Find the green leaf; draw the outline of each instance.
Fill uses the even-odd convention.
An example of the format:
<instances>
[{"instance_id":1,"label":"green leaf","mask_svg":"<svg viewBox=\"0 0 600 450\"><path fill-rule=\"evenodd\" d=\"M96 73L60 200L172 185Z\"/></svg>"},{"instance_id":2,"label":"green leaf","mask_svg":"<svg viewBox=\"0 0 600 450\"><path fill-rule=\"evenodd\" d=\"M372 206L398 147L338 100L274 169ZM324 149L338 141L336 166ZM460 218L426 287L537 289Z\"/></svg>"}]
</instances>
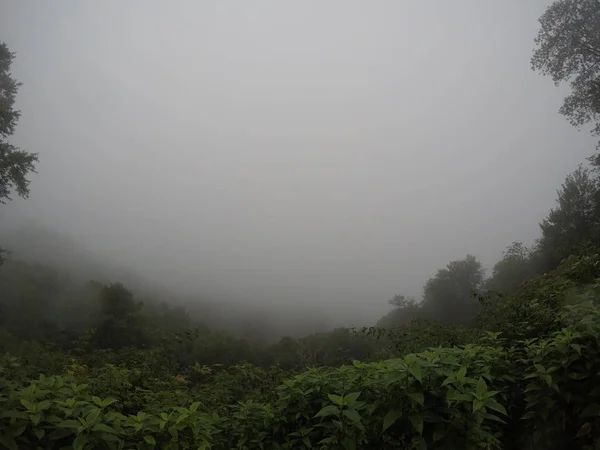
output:
<instances>
[{"instance_id":1,"label":"green leaf","mask_svg":"<svg viewBox=\"0 0 600 450\"><path fill-rule=\"evenodd\" d=\"M473 412L477 412L479 410L484 407L484 400L474 399L472 408Z\"/></svg>"},{"instance_id":2,"label":"green leaf","mask_svg":"<svg viewBox=\"0 0 600 450\"><path fill-rule=\"evenodd\" d=\"M462 366L459 370L456 375L456 378L457 380L462 382L463 381L465 377L467 372L467 368L464 366Z\"/></svg>"},{"instance_id":3,"label":"green leaf","mask_svg":"<svg viewBox=\"0 0 600 450\"><path fill-rule=\"evenodd\" d=\"M580 356L582 352L582 348L581 345L572 343L574 344L570 344L570 347L574 350L575 350Z\"/></svg>"},{"instance_id":4,"label":"green leaf","mask_svg":"<svg viewBox=\"0 0 600 450\"><path fill-rule=\"evenodd\" d=\"M422 393L413 392L406 394L416 402L422 406L424 405L424 396Z\"/></svg>"},{"instance_id":5,"label":"green leaf","mask_svg":"<svg viewBox=\"0 0 600 450\"><path fill-rule=\"evenodd\" d=\"M101 423L93 426L92 429L94 431L98 431L107 433L112 434L119 434L113 428L107 425Z\"/></svg>"},{"instance_id":6,"label":"green leaf","mask_svg":"<svg viewBox=\"0 0 600 450\"><path fill-rule=\"evenodd\" d=\"M534 411L528 411L519 419L522 420L527 420L534 419L536 416L536 412Z\"/></svg>"},{"instance_id":7,"label":"green leaf","mask_svg":"<svg viewBox=\"0 0 600 450\"><path fill-rule=\"evenodd\" d=\"M341 414L339 408L333 405L328 405L324 407L313 417L325 417L333 415L337 415Z\"/></svg>"},{"instance_id":8,"label":"green leaf","mask_svg":"<svg viewBox=\"0 0 600 450\"><path fill-rule=\"evenodd\" d=\"M358 400L358 399L361 394L361 392L354 392L344 396L343 400L344 404L348 404L353 403Z\"/></svg>"},{"instance_id":9,"label":"green leaf","mask_svg":"<svg viewBox=\"0 0 600 450\"><path fill-rule=\"evenodd\" d=\"M469 394L462 393L458 391L454 390L450 390L452 391L448 391L446 397L447 401L458 401L456 402L464 401L469 402L472 400L472 396Z\"/></svg>"},{"instance_id":10,"label":"green leaf","mask_svg":"<svg viewBox=\"0 0 600 450\"><path fill-rule=\"evenodd\" d=\"M26 409L32 411L35 409L35 405L27 400L23 399L21 399L20 402Z\"/></svg>"},{"instance_id":11,"label":"green leaf","mask_svg":"<svg viewBox=\"0 0 600 450\"><path fill-rule=\"evenodd\" d=\"M45 430L44 429L36 428L33 430L38 440L44 439L43 438L45 434Z\"/></svg>"},{"instance_id":12,"label":"green leaf","mask_svg":"<svg viewBox=\"0 0 600 450\"><path fill-rule=\"evenodd\" d=\"M190 407L190 411L193 412L195 412L198 408L200 406L200 402L194 402Z\"/></svg>"},{"instance_id":13,"label":"green leaf","mask_svg":"<svg viewBox=\"0 0 600 450\"><path fill-rule=\"evenodd\" d=\"M493 410L501 413L507 416L508 415L506 410L503 405L502 405L495 400L493 399L487 399L484 406Z\"/></svg>"},{"instance_id":14,"label":"green leaf","mask_svg":"<svg viewBox=\"0 0 600 450\"><path fill-rule=\"evenodd\" d=\"M421 367L418 363L414 363L408 367L408 371L420 382L422 381L422 372Z\"/></svg>"},{"instance_id":15,"label":"green leaf","mask_svg":"<svg viewBox=\"0 0 600 450\"><path fill-rule=\"evenodd\" d=\"M349 410L343 410L342 413L345 416L355 423L359 423L361 422L361 418L357 411L352 409L347 409Z\"/></svg>"},{"instance_id":16,"label":"green leaf","mask_svg":"<svg viewBox=\"0 0 600 450\"><path fill-rule=\"evenodd\" d=\"M480 396L484 394L487 390L487 385L485 381L482 377L480 377L477 383L476 388L476 394Z\"/></svg>"},{"instance_id":17,"label":"green leaf","mask_svg":"<svg viewBox=\"0 0 600 450\"><path fill-rule=\"evenodd\" d=\"M388 411L383 421L382 432L384 432L392 425L396 422L396 420L402 416L402 412L401 411L397 409L393 409L393 410Z\"/></svg>"},{"instance_id":18,"label":"green leaf","mask_svg":"<svg viewBox=\"0 0 600 450\"><path fill-rule=\"evenodd\" d=\"M117 400L113 398L108 398L104 400L102 404L102 407L106 407L116 402L117 402Z\"/></svg>"},{"instance_id":19,"label":"green leaf","mask_svg":"<svg viewBox=\"0 0 600 450\"><path fill-rule=\"evenodd\" d=\"M339 406L343 405L343 397L336 395L332 394L328 394L328 398L335 404Z\"/></svg>"},{"instance_id":20,"label":"green leaf","mask_svg":"<svg viewBox=\"0 0 600 450\"><path fill-rule=\"evenodd\" d=\"M95 396L93 396L92 399L94 403L98 406L102 407L103 406L103 402L102 401L99 397Z\"/></svg>"},{"instance_id":21,"label":"green leaf","mask_svg":"<svg viewBox=\"0 0 600 450\"><path fill-rule=\"evenodd\" d=\"M411 414L409 417L410 422L420 435L422 434L423 430L423 415L421 414Z\"/></svg>"},{"instance_id":22,"label":"green leaf","mask_svg":"<svg viewBox=\"0 0 600 450\"><path fill-rule=\"evenodd\" d=\"M303 440L304 445L308 448L312 448L312 446L309 438L307 437L303 437L302 442Z\"/></svg>"},{"instance_id":23,"label":"green leaf","mask_svg":"<svg viewBox=\"0 0 600 450\"><path fill-rule=\"evenodd\" d=\"M99 409L93 409L87 416L85 420L86 420L87 424L93 425L94 424L98 421L101 410Z\"/></svg>"},{"instance_id":24,"label":"green leaf","mask_svg":"<svg viewBox=\"0 0 600 450\"><path fill-rule=\"evenodd\" d=\"M146 435L145 437L144 435L144 441L149 444L155 446L156 444L156 442L153 436Z\"/></svg>"},{"instance_id":25,"label":"green leaf","mask_svg":"<svg viewBox=\"0 0 600 450\"><path fill-rule=\"evenodd\" d=\"M444 380L441 386L443 386L442 387L452 383L455 381L456 381L456 379L454 375L450 375Z\"/></svg>"},{"instance_id":26,"label":"green leaf","mask_svg":"<svg viewBox=\"0 0 600 450\"><path fill-rule=\"evenodd\" d=\"M64 420L66 421L59 422L56 426L60 428L78 429L81 425L79 421L73 420Z\"/></svg>"},{"instance_id":27,"label":"green leaf","mask_svg":"<svg viewBox=\"0 0 600 450\"><path fill-rule=\"evenodd\" d=\"M36 407L37 411L43 411L47 409L51 406L52 403L51 400L44 400L37 404Z\"/></svg>"},{"instance_id":28,"label":"green leaf","mask_svg":"<svg viewBox=\"0 0 600 450\"><path fill-rule=\"evenodd\" d=\"M73 450L84 450L86 444L88 439L87 440L87 435L81 433L77 435L77 436L73 442Z\"/></svg>"}]
</instances>

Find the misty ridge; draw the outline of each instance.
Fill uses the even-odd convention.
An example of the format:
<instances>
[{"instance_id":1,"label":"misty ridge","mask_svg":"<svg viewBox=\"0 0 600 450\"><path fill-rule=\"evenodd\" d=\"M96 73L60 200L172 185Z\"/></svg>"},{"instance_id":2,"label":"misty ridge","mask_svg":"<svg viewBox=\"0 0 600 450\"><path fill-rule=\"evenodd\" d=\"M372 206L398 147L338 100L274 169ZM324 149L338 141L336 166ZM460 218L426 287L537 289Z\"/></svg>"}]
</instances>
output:
<instances>
[{"instance_id":1,"label":"misty ridge","mask_svg":"<svg viewBox=\"0 0 600 450\"><path fill-rule=\"evenodd\" d=\"M0 4L0 449L341 449L596 449L600 440L600 26L599 0L553 0L483 2L312 2L206 3L133 0L129 2Z\"/></svg>"}]
</instances>

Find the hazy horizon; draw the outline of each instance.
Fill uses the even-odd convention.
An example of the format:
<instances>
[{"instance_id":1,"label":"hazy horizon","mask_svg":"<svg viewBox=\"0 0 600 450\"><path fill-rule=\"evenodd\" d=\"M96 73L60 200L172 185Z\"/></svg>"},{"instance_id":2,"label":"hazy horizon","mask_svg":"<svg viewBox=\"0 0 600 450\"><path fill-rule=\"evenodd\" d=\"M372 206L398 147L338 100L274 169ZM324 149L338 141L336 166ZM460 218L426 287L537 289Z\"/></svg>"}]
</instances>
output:
<instances>
[{"instance_id":1,"label":"hazy horizon","mask_svg":"<svg viewBox=\"0 0 600 450\"><path fill-rule=\"evenodd\" d=\"M421 2L308 1L291 3L272 0L247 3L129 1L0 3L1 40L16 54L12 74L23 83L15 102L23 114L12 142L41 156L37 174L31 177L31 197L0 206L0 217L14 224L36 223L72 237L101 259L179 292L282 310L311 306L340 323L372 321L388 310L387 301L394 293L419 296L424 282L449 261L473 254L489 269L512 240L532 244L565 176L595 151L596 140L586 130L576 131L558 111L566 91L529 69L539 18L550 0L483 2L474 0Z\"/></svg>"}]
</instances>

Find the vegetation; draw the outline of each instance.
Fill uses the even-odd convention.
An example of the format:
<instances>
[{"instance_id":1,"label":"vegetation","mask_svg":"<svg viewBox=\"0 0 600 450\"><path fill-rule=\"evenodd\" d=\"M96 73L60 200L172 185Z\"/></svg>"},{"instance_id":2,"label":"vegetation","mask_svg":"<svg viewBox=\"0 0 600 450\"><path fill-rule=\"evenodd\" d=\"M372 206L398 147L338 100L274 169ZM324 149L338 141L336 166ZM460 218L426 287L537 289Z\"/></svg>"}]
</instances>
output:
<instances>
[{"instance_id":1,"label":"vegetation","mask_svg":"<svg viewBox=\"0 0 600 450\"><path fill-rule=\"evenodd\" d=\"M10 144L7 139L13 134L21 113L13 108L16 94L20 83L12 77L10 70L14 54L10 52L6 44L0 42L0 204L10 200L11 191L15 190L20 197L27 197L29 193L29 181L26 176L35 169L35 164L38 160L37 154L24 151ZM0 247L0 266L8 252Z\"/></svg>"},{"instance_id":2,"label":"vegetation","mask_svg":"<svg viewBox=\"0 0 600 450\"><path fill-rule=\"evenodd\" d=\"M487 278L480 262L472 255L448 263L425 283L421 300L395 294L390 302L395 308L373 327L343 329L269 341L208 327L211 320L144 292L139 296L123 284L92 281L62 269L25 260L8 260L0 271L0 449L304 449L600 449L600 156L570 173L558 193L557 205L541 223L541 236L530 248L517 241L508 247ZM600 4L596 1L557 0L543 15L532 66L558 81L572 79L572 91L561 111L576 125L597 121L600 108L598 69L600 62ZM28 195L27 173L33 171L37 155L23 152L0 140L0 202L7 200L12 189L22 196ZM0 131L3 140L12 134L20 113L12 109L18 83L10 75L11 53L0 44Z\"/></svg>"}]
</instances>

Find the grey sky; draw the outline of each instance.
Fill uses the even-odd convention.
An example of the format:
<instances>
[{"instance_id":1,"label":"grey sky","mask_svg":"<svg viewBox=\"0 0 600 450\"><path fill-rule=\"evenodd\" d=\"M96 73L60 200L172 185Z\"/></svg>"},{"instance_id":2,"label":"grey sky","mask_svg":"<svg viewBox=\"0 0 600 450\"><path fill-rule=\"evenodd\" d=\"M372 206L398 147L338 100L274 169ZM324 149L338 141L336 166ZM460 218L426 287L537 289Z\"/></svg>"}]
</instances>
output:
<instances>
[{"instance_id":1,"label":"grey sky","mask_svg":"<svg viewBox=\"0 0 600 450\"><path fill-rule=\"evenodd\" d=\"M532 241L538 234L538 223L554 204L555 192L566 175L594 151L595 141L586 131L578 132L557 112L565 91L530 70L529 61L540 16L549 0L332 1L69 1L31 2L0 0L1 37L17 55L13 72L24 83L17 101L24 114L13 142L40 154L39 174L33 178L31 199L0 207L0 214L19 215L70 233L100 255L173 286L229 298L288 307L294 303L340 310L340 321L361 314L365 321L380 316L393 292L419 295L424 280L449 261L473 252L489 268L512 240Z\"/></svg>"}]
</instances>

